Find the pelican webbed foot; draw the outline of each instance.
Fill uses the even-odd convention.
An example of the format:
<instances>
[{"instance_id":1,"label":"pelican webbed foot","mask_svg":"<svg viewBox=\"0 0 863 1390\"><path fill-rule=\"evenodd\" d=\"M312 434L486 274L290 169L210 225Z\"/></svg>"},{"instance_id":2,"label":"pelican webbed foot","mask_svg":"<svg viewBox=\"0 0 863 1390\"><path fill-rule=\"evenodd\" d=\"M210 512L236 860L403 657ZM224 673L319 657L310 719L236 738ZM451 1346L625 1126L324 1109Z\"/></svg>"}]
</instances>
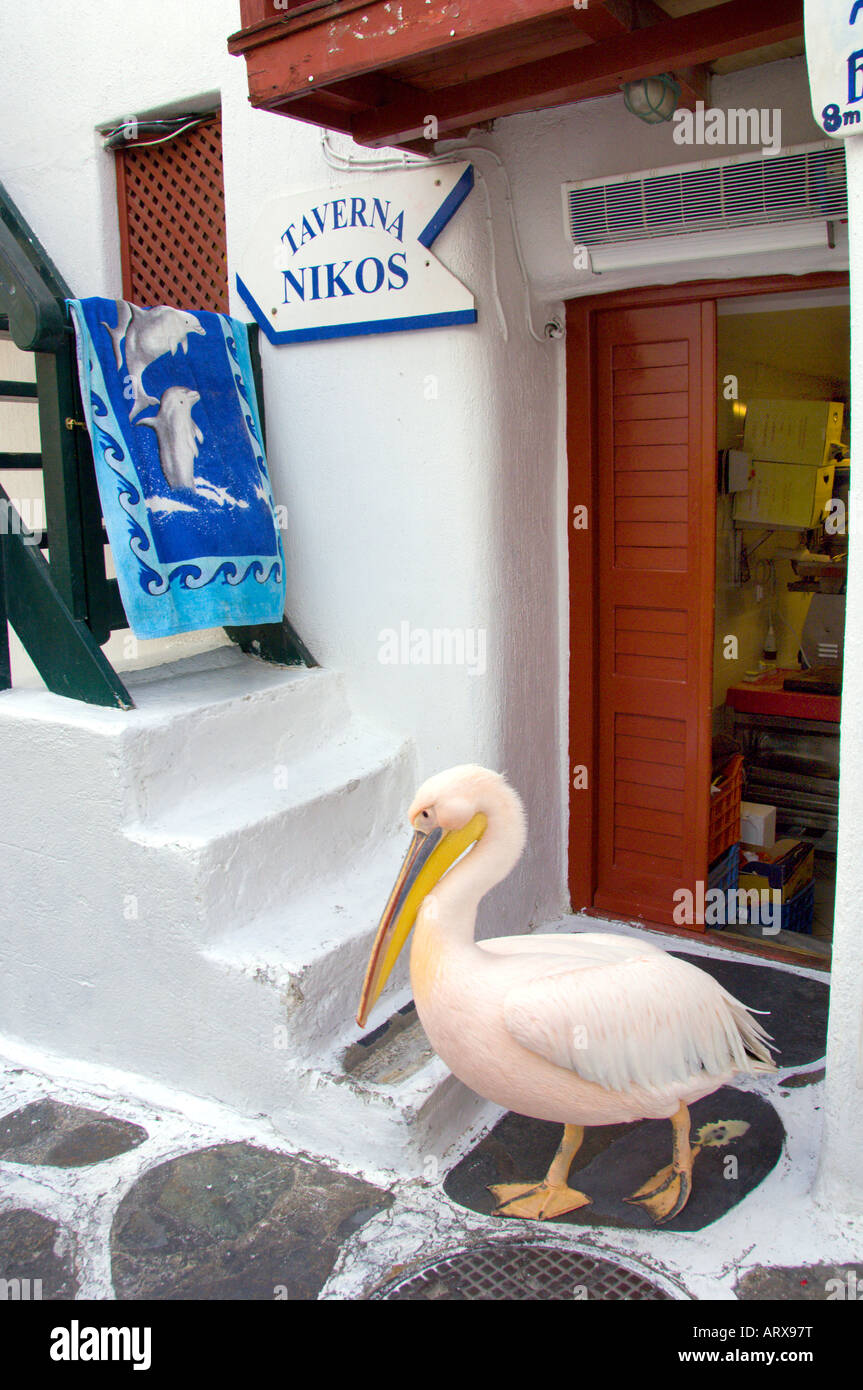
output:
<instances>
[{"instance_id":1,"label":"pelican webbed foot","mask_svg":"<svg viewBox=\"0 0 863 1390\"><path fill-rule=\"evenodd\" d=\"M691 1191L691 1173L684 1171L676 1170L672 1164L662 1169L636 1192L625 1200L643 1207L653 1218L657 1224L662 1224L677 1215L685 1206Z\"/></svg>"},{"instance_id":2,"label":"pelican webbed foot","mask_svg":"<svg viewBox=\"0 0 863 1390\"><path fill-rule=\"evenodd\" d=\"M497 1216L513 1216L537 1220L547 1220L590 1204L590 1199L583 1193L570 1187L565 1183L557 1184L541 1183L501 1184L492 1186L488 1189L499 1199L493 1214Z\"/></svg>"},{"instance_id":3,"label":"pelican webbed foot","mask_svg":"<svg viewBox=\"0 0 863 1390\"><path fill-rule=\"evenodd\" d=\"M625 1200L643 1207L652 1217L657 1224L662 1224L677 1215L687 1203L692 1185L692 1166L695 1154L690 1145L690 1120L688 1108L682 1103L671 1120L674 1132L672 1163L663 1168Z\"/></svg>"},{"instance_id":4,"label":"pelican webbed foot","mask_svg":"<svg viewBox=\"0 0 863 1390\"><path fill-rule=\"evenodd\" d=\"M528 1219L541 1220L550 1219L590 1204L590 1199L583 1193L568 1186L567 1178L572 1161L583 1140L583 1127L567 1124L559 1146L545 1178L538 1182L498 1184L488 1188L499 1200L494 1215L518 1216Z\"/></svg>"}]
</instances>

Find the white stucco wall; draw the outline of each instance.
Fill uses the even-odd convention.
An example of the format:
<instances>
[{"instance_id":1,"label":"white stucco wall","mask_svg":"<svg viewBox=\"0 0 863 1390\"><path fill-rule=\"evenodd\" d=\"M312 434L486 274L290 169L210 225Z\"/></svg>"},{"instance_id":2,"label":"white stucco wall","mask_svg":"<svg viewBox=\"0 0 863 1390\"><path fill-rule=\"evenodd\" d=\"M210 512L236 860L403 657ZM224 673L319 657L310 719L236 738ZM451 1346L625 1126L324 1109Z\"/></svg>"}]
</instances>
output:
<instances>
[{"instance_id":1,"label":"white stucco wall","mask_svg":"<svg viewBox=\"0 0 863 1390\"><path fill-rule=\"evenodd\" d=\"M669 283L702 278L800 272L827 268L837 263L837 255L808 252L786 255L779 267L774 249L759 255L716 257L711 263L592 276L574 272L569 247L563 236L562 183L607 178L761 152L754 146L676 144L673 123L650 126L629 114L620 95L502 120L494 129L494 143L510 170L527 268L537 294L553 297L603 293L637 284ZM804 58L773 63L712 79L707 102L711 108L763 109L771 114L766 127L771 133L777 128L771 112L781 110L781 148L824 141L824 136L812 119Z\"/></svg>"},{"instance_id":2,"label":"white stucco wall","mask_svg":"<svg viewBox=\"0 0 863 1390\"><path fill-rule=\"evenodd\" d=\"M560 574L562 565L564 472L559 413L562 347L530 339L525 326L524 287L512 254L503 190L493 161L480 156L490 176L495 246L493 255L485 194L479 187L436 244L435 253L476 293L480 319L476 326L265 350L270 465L276 499L288 505L288 612L320 663L345 670L356 707L416 739L422 775L462 761L481 761L508 771L527 803L532 825L530 857L500 902L497 926L512 929L560 910L564 901ZM240 23L235 0L182 8L172 0L149 0L130 45L128 6L111 0L106 5L58 9L50 31L51 53L64 54L62 63L46 61L44 16L36 6L0 15L0 40L7 76L0 98L0 176L73 288L79 293L115 295L121 286L112 155L103 151L98 127L221 93L230 262L235 265L262 200L275 194L351 180L327 167L315 128L250 110L244 63L227 55L226 38ZM474 676L462 667L389 666L378 662L379 633L405 620L413 627L483 629L487 645L487 670ZM80 81L99 53L99 81ZM492 292L495 263L506 334ZM234 311L248 318L235 296Z\"/></svg>"},{"instance_id":3,"label":"white stucco wall","mask_svg":"<svg viewBox=\"0 0 863 1390\"><path fill-rule=\"evenodd\" d=\"M357 707L416 739L423 774L469 759L505 768L525 797L531 820L530 852L518 882L499 895L500 926L512 928L559 910L565 900L563 848L565 824L566 541L562 342L535 342L526 329L525 285L514 253L505 180L492 155L472 154L482 181L435 245L436 254L477 296L477 326L285 347L264 351L270 463L276 500L288 504L288 612L319 661L346 671ZM202 7L149 0L130 46L128 7L119 0L95 7L60 7L52 18L51 48L64 62L46 62L44 16L37 6L0 15L6 77L0 99L0 175L73 287L83 294L115 294L120 282L112 156L103 150L97 128L131 115L198 105L221 93L230 263L234 269L262 201L275 194L349 183L354 174L333 171L324 160L318 130L248 107L245 64L227 55L226 37L239 23L236 0L217 0ZM561 295L612 288L620 281L574 273L563 229L560 186L564 180L715 157L731 151L675 146L670 127L651 128L633 119L613 97L501 122L479 142L502 157L511 178L516 219L536 301L532 320L540 332ZM487 643L487 671L480 676L462 667L389 666L378 662L379 633L404 621L413 627L482 629ZM781 105L785 144L817 137L804 99L805 69L793 61L715 83L713 102ZM825 261L810 253L784 269L819 268ZM778 269L774 258L740 267L739 273ZM100 81L79 80L97 52ZM234 295L233 312L248 317Z\"/></svg>"},{"instance_id":4,"label":"white stucco wall","mask_svg":"<svg viewBox=\"0 0 863 1390\"><path fill-rule=\"evenodd\" d=\"M525 329L524 286L513 251L504 183L492 159L474 156L491 196L492 222L479 186L437 243L434 251L476 294L480 318L477 326L264 350L271 468L275 497L288 505L288 611L321 663L345 670L356 706L416 740L422 774L471 758L504 768L525 797L531 821L530 857L494 903L499 931L556 913L564 901L566 520L561 343L536 343ZM126 0L102 0L100 4L51 6L11 6L0 11L0 177L74 289L81 294L118 294L120 271L112 156L103 151L98 128L131 115L194 106L221 93L230 261L234 267L262 199L351 180L327 167L316 130L248 108L244 63L227 55L225 37L240 24L236 0L190 5L151 0L132 15ZM549 305L570 294L612 289L624 279L588 282L573 271L562 227L561 182L723 156L734 151L676 146L669 129L642 126L613 98L504 121L479 141L503 157L512 180L515 213L536 301L534 322L541 330ZM852 694L863 670L863 636L852 599L863 587L861 563L853 556L847 633L840 872L823 1194L849 1204L862 1202L855 1163L863 1145L860 982L863 952L853 907L862 885L854 838L863 807L853 768L863 731ZM414 626L484 628L488 645L488 672L473 676L462 668L391 667L378 662L378 633L404 620ZM714 103L783 107L783 145L818 139L807 105L805 66L795 60L715 82ZM642 281L842 268L845 251L754 257L640 276ZM850 151L857 257L863 255L863 158ZM863 289L854 281L854 366L858 368ZM494 269L505 331L495 302Z\"/></svg>"},{"instance_id":5,"label":"white stucco wall","mask_svg":"<svg viewBox=\"0 0 863 1390\"><path fill-rule=\"evenodd\" d=\"M174 4L149 5L152 26L138 50L129 44L128 11L118 4L101 7L93 4L52 7L50 14L37 6L7 7L0 13L0 49L11 65L0 86L0 179L34 229L74 292L112 295L119 292L121 276L113 157L105 152L96 127L148 106L175 102L180 94L217 96L218 82L206 74L220 43L219 25L226 22L233 5L212 5L197 15L193 7ZM135 641L128 631L113 634L103 650L118 671L173 661L229 642L222 629L152 641ZM14 634L11 646L14 684L40 687L41 679ZM7 479L7 489L14 499L42 496L39 478L33 474ZM39 451L36 405L17 407L26 435L20 447ZM81 79L101 51L105 56L96 80ZM5 428L13 406L1 405L0 428ZM141 53L142 69L136 68L136 52Z\"/></svg>"}]
</instances>

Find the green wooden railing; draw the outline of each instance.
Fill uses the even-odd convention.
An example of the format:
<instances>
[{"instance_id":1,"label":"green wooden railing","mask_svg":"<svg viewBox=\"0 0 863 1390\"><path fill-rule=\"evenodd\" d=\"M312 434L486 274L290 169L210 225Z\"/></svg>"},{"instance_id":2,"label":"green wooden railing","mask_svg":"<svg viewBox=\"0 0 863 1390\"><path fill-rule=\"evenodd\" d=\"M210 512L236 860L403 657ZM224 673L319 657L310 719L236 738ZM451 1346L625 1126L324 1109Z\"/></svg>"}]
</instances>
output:
<instances>
[{"instance_id":1,"label":"green wooden railing","mask_svg":"<svg viewBox=\"0 0 863 1390\"><path fill-rule=\"evenodd\" d=\"M41 446L40 454L0 452L0 469L42 469L44 481L47 535L36 538L27 528L0 484L0 690L11 686L7 622L11 624L50 691L94 704L131 709L134 701L101 649L113 630L129 628L116 579L108 578L105 568L105 534L89 437L83 423L73 332L65 303L73 294L0 184L0 330L8 331L18 348L35 354L36 383L0 382L0 400L37 400ZM225 629L229 637L245 651L279 665L317 664L286 617L280 624ZM250 333L256 388L263 418L263 390L257 333ZM50 548L50 563L41 552Z\"/></svg>"}]
</instances>

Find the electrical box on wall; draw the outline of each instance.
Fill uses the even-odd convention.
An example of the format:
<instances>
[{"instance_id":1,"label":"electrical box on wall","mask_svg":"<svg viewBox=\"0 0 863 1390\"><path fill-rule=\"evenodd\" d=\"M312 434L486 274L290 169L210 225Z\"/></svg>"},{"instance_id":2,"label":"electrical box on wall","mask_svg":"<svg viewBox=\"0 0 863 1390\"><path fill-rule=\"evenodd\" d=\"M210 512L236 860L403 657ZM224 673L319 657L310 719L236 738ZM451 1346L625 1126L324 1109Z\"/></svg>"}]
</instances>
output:
<instances>
[{"instance_id":1,"label":"electrical box on wall","mask_svg":"<svg viewBox=\"0 0 863 1390\"><path fill-rule=\"evenodd\" d=\"M842 403L810 400L755 399L748 402L743 448L757 459L787 464L804 464L818 469L831 461L833 446L841 441L844 410Z\"/></svg>"},{"instance_id":2,"label":"electrical box on wall","mask_svg":"<svg viewBox=\"0 0 863 1390\"><path fill-rule=\"evenodd\" d=\"M819 524L833 492L834 465L816 468L808 465L756 459L752 463L754 478L748 489L734 494L734 522L741 525L766 526L778 529L807 530Z\"/></svg>"}]
</instances>

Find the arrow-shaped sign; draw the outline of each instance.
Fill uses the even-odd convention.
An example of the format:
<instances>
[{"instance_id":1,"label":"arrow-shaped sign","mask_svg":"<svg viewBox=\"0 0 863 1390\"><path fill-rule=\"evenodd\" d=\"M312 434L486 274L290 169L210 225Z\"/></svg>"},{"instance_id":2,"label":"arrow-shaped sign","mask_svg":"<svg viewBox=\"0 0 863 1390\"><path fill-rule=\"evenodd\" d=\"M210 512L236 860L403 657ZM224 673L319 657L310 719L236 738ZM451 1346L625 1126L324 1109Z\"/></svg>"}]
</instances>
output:
<instances>
[{"instance_id":1,"label":"arrow-shaped sign","mask_svg":"<svg viewBox=\"0 0 863 1390\"><path fill-rule=\"evenodd\" d=\"M813 113L816 121L828 135L839 138L854 134L863 134L863 0L805 0L805 44Z\"/></svg>"},{"instance_id":2,"label":"arrow-shaped sign","mask_svg":"<svg viewBox=\"0 0 863 1390\"><path fill-rule=\"evenodd\" d=\"M278 344L476 322L474 296L430 253L432 244L474 186L473 165L457 162L388 173L347 186L273 199L263 206L237 273L237 289L271 343Z\"/></svg>"}]
</instances>

